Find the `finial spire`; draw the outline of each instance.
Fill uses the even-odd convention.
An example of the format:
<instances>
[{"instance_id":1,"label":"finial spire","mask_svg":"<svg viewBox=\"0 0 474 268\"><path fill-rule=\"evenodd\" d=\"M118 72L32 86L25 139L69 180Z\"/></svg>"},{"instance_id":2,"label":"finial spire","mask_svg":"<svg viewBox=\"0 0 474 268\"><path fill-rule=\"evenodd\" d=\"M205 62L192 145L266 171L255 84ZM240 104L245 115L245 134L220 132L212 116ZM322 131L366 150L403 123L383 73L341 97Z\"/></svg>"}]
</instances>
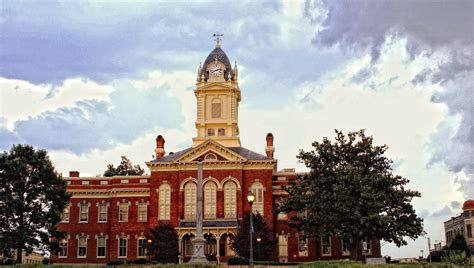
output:
<instances>
[{"instance_id":1,"label":"finial spire","mask_svg":"<svg viewBox=\"0 0 474 268\"><path fill-rule=\"evenodd\" d=\"M219 34L219 32L217 32L214 34L213 35L215 38L216 44L216 48L220 48L220 41L221 39L219 38L223 36L223 34Z\"/></svg>"}]
</instances>

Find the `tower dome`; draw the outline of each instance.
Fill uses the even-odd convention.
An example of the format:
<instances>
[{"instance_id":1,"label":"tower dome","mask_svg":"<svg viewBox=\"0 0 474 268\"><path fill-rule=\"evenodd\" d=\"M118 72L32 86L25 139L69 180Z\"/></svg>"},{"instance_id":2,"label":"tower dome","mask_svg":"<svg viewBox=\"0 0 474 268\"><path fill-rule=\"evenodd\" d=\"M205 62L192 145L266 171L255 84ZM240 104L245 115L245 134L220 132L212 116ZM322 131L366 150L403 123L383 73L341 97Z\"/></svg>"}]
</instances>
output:
<instances>
[{"instance_id":1,"label":"tower dome","mask_svg":"<svg viewBox=\"0 0 474 268\"><path fill-rule=\"evenodd\" d=\"M209 54L204 62L203 67L204 75L204 79L206 82L209 78L209 72L206 71L208 65L216 60L216 59L224 64L225 68L224 74L224 78L226 81L229 80L230 74L232 71L232 67L228 58L226 54L220 47L219 43L218 43L213 51Z\"/></svg>"}]
</instances>

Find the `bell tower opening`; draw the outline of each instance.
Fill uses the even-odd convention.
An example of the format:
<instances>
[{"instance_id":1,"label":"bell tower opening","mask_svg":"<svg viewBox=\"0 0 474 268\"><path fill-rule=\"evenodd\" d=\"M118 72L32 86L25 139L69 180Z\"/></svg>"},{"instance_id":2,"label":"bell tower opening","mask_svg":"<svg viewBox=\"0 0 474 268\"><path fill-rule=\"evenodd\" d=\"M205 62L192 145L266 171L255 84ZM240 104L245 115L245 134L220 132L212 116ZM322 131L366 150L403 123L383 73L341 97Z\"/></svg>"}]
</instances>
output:
<instances>
[{"instance_id":1,"label":"bell tower opening","mask_svg":"<svg viewBox=\"0 0 474 268\"><path fill-rule=\"evenodd\" d=\"M217 36L215 48L207 57L203 64L199 66L197 76L195 93L197 104L197 118L195 124L197 135L193 139L193 148L209 139L212 139L227 147L239 147L241 146L238 128L238 107L241 100L241 93L238 84L238 72L236 63L233 68L226 54L221 48L220 35L213 35Z\"/></svg>"}]
</instances>

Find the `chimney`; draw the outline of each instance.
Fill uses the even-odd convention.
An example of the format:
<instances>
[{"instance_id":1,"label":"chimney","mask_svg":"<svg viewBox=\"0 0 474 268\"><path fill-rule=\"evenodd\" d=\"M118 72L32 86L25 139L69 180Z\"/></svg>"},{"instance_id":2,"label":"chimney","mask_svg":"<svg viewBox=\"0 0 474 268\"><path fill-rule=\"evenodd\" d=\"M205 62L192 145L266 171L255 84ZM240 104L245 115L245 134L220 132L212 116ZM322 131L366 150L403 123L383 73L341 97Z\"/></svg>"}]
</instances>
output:
<instances>
[{"instance_id":1,"label":"chimney","mask_svg":"<svg viewBox=\"0 0 474 268\"><path fill-rule=\"evenodd\" d=\"M79 177L79 173L80 175L79 171L69 171L69 177Z\"/></svg>"},{"instance_id":2,"label":"chimney","mask_svg":"<svg viewBox=\"0 0 474 268\"><path fill-rule=\"evenodd\" d=\"M274 159L274 154L275 148L273 146L273 142L274 138L272 133L268 133L266 137L266 147L265 151L266 151L267 158Z\"/></svg>"},{"instance_id":3,"label":"chimney","mask_svg":"<svg viewBox=\"0 0 474 268\"><path fill-rule=\"evenodd\" d=\"M156 139L156 150L155 148L156 158L157 160L161 159L165 154L164 147L165 141L162 135L158 135Z\"/></svg>"}]
</instances>

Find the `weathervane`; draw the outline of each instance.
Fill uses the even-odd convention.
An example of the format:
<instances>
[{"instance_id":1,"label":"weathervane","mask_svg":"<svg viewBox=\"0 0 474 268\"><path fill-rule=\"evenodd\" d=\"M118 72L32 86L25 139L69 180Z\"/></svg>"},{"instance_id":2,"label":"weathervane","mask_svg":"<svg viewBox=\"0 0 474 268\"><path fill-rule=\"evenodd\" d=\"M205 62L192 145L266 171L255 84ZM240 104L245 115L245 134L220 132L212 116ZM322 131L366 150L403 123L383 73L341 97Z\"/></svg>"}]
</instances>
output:
<instances>
[{"instance_id":1,"label":"weathervane","mask_svg":"<svg viewBox=\"0 0 474 268\"><path fill-rule=\"evenodd\" d=\"M219 38L223 36L223 34L219 34L219 32L216 33L212 35L215 37L216 45L216 47L220 47L220 41L221 39Z\"/></svg>"}]
</instances>

